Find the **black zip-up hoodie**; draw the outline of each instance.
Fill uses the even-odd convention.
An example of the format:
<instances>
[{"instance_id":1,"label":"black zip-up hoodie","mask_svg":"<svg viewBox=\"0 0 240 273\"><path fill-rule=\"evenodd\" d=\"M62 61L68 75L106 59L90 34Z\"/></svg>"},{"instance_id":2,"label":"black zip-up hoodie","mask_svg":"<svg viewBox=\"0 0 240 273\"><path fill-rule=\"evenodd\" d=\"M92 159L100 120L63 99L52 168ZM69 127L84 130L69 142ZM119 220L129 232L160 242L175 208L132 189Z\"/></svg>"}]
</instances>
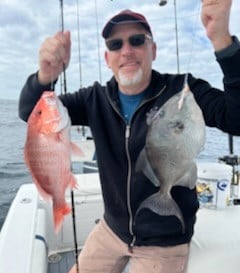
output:
<instances>
[{"instance_id":1,"label":"black zip-up hoodie","mask_svg":"<svg viewBox=\"0 0 240 273\"><path fill-rule=\"evenodd\" d=\"M148 92L144 100L135 112L129 124L126 124L119 107L118 86L113 77L104 87L97 83L88 88L82 89L75 93L70 93L59 96L68 110L73 125L86 125L90 126L95 142L105 210L104 217L111 229L125 242L130 245L143 245L170 246L189 242L192 236L198 208L198 202L196 192L185 187L177 186L173 187L171 194L181 209L186 227L183 234L181 224L175 216L160 216L147 209L142 209L136 218L135 216L136 210L142 201L159 190L140 172L136 173L135 166L139 153L144 146L147 128L146 121L146 114L155 106L159 107L183 87L184 75L177 75L161 74L152 70L152 77ZM223 71L225 92L213 88L206 82L189 75L188 82L196 100L203 112L206 125L217 128L234 135L240 135L240 51L238 50L234 55L218 60ZM42 86L38 83L37 74L33 74L28 79L21 93L19 104L19 115L23 120L27 120L33 108L43 91L49 90L50 86Z\"/></svg>"}]
</instances>

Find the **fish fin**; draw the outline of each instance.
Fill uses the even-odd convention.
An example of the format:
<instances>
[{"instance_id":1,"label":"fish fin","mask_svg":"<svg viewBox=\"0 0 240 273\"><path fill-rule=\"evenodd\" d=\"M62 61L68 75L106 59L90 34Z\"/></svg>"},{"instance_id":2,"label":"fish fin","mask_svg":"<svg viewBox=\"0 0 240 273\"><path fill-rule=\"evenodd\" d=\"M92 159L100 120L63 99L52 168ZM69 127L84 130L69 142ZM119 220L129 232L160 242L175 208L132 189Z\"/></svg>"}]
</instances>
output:
<instances>
[{"instance_id":1,"label":"fish fin","mask_svg":"<svg viewBox=\"0 0 240 273\"><path fill-rule=\"evenodd\" d=\"M191 189L192 189L196 186L197 176L197 167L195 163L193 163L191 167L184 175L184 176L179 179L175 184L176 185L187 187Z\"/></svg>"},{"instance_id":2,"label":"fish fin","mask_svg":"<svg viewBox=\"0 0 240 273\"><path fill-rule=\"evenodd\" d=\"M60 207L53 207L54 220L54 224L55 232L58 233L62 225L63 220L65 215L69 214L71 211L71 209L65 202L64 205Z\"/></svg>"},{"instance_id":3,"label":"fish fin","mask_svg":"<svg viewBox=\"0 0 240 273\"><path fill-rule=\"evenodd\" d=\"M71 151L74 155L82 157L86 156L85 155L81 148L76 144L72 142L70 143L71 145Z\"/></svg>"},{"instance_id":4,"label":"fish fin","mask_svg":"<svg viewBox=\"0 0 240 273\"><path fill-rule=\"evenodd\" d=\"M157 187L161 186L160 185L160 182L155 175L153 171L147 158L146 151L144 147L140 153L136 163L136 171L138 172L142 171L147 178Z\"/></svg>"},{"instance_id":5,"label":"fish fin","mask_svg":"<svg viewBox=\"0 0 240 273\"><path fill-rule=\"evenodd\" d=\"M156 193L147 198L142 202L137 210L136 215L144 208L146 208L161 216L170 216L172 215L177 217L180 222L182 227L183 233L185 232L185 224L183 218L182 212L177 204L171 196L164 197L160 195L158 194L160 193Z\"/></svg>"},{"instance_id":6,"label":"fish fin","mask_svg":"<svg viewBox=\"0 0 240 273\"><path fill-rule=\"evenodd\" d=\"M70 182L70 187L72 188L79 189L79 185L78 185L76 177L71 173Z\"/></svg>"}]
</instances>

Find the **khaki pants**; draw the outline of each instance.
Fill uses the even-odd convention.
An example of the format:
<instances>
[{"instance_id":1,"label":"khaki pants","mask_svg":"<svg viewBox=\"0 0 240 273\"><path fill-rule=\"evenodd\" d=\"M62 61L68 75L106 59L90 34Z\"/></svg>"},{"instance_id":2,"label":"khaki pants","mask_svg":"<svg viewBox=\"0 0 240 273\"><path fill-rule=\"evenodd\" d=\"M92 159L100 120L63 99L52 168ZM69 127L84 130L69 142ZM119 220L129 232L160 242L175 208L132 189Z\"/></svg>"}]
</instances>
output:
<instances>
[{"instance_id":1,"label":"khaki pants","mask_svg":"<svg viewBox=\"0 0 240 273\"><path fill-rule=\"evenodd\" d=\"M189 249L189 245L185 244L172 247L146 247L142 246L140 247L134 246L132 254L128 250L128 245L122 241L113 233L104 220L102 220L95 227L86 240L85 245L79 256L79 269L80 273L122 273L122 272L129 261L129 273L186 273L186 269L188 260ZM68 273L76 273L75 265Z\"/></svg>"}]
</instances>

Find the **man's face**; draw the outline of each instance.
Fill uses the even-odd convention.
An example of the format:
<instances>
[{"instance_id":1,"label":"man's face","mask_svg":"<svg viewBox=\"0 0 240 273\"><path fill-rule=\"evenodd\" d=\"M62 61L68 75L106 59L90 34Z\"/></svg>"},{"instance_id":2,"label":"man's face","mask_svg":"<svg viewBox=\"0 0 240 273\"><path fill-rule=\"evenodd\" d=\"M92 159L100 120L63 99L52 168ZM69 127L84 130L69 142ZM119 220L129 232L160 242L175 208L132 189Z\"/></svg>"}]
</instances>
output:
<instances>
[{"instance_id":1,"label":"man's face","mask_svg":"<svg viewBox=\"0 0 240 273\"><path fill-rule=\"evenodd\" d=\"M106 40L119 39L123 39L123 44L121 48L117 50L107 50L105 53L105 59L108 66L112 71L119 85L121 91L125 90L128 88L133 89L140 92L147 87L150 81L151 77L152 62L156 57L156 46L154 42L150 39L146 37L144 44L137 46L133 46L129 43L128 39L133 35L140 34L144 34L149 35L145 29L139 24L135 23L131 23L127 24L117 25L113 27L110 37Z\"/></svg>"}]
</instances>

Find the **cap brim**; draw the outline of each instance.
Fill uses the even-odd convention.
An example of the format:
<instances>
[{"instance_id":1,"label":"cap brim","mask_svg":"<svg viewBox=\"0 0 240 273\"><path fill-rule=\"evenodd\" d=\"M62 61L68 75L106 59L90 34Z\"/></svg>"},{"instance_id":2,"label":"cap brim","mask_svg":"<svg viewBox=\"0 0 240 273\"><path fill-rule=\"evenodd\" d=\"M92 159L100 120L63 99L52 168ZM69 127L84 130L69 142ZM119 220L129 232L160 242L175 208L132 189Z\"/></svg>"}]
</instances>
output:
<instances>
[{"instance_id":1,"label":"cap brim","mask_svg":"<svg viewBox=\"0 0 240 273\"><path fill-rule=\"evenodd\" d=\"M137 16L133 16L128 14L120 14L118 15L117 15L110 20L108 22L105 26L102 32L102 35L104 39L108 38L111 32L111 31L114 26L122 24L137 23L141 24L150 34L151 32L150 26L146 23L148 22L142 20L141 18L137 18Z\"/></svg>"}]
</instances>

